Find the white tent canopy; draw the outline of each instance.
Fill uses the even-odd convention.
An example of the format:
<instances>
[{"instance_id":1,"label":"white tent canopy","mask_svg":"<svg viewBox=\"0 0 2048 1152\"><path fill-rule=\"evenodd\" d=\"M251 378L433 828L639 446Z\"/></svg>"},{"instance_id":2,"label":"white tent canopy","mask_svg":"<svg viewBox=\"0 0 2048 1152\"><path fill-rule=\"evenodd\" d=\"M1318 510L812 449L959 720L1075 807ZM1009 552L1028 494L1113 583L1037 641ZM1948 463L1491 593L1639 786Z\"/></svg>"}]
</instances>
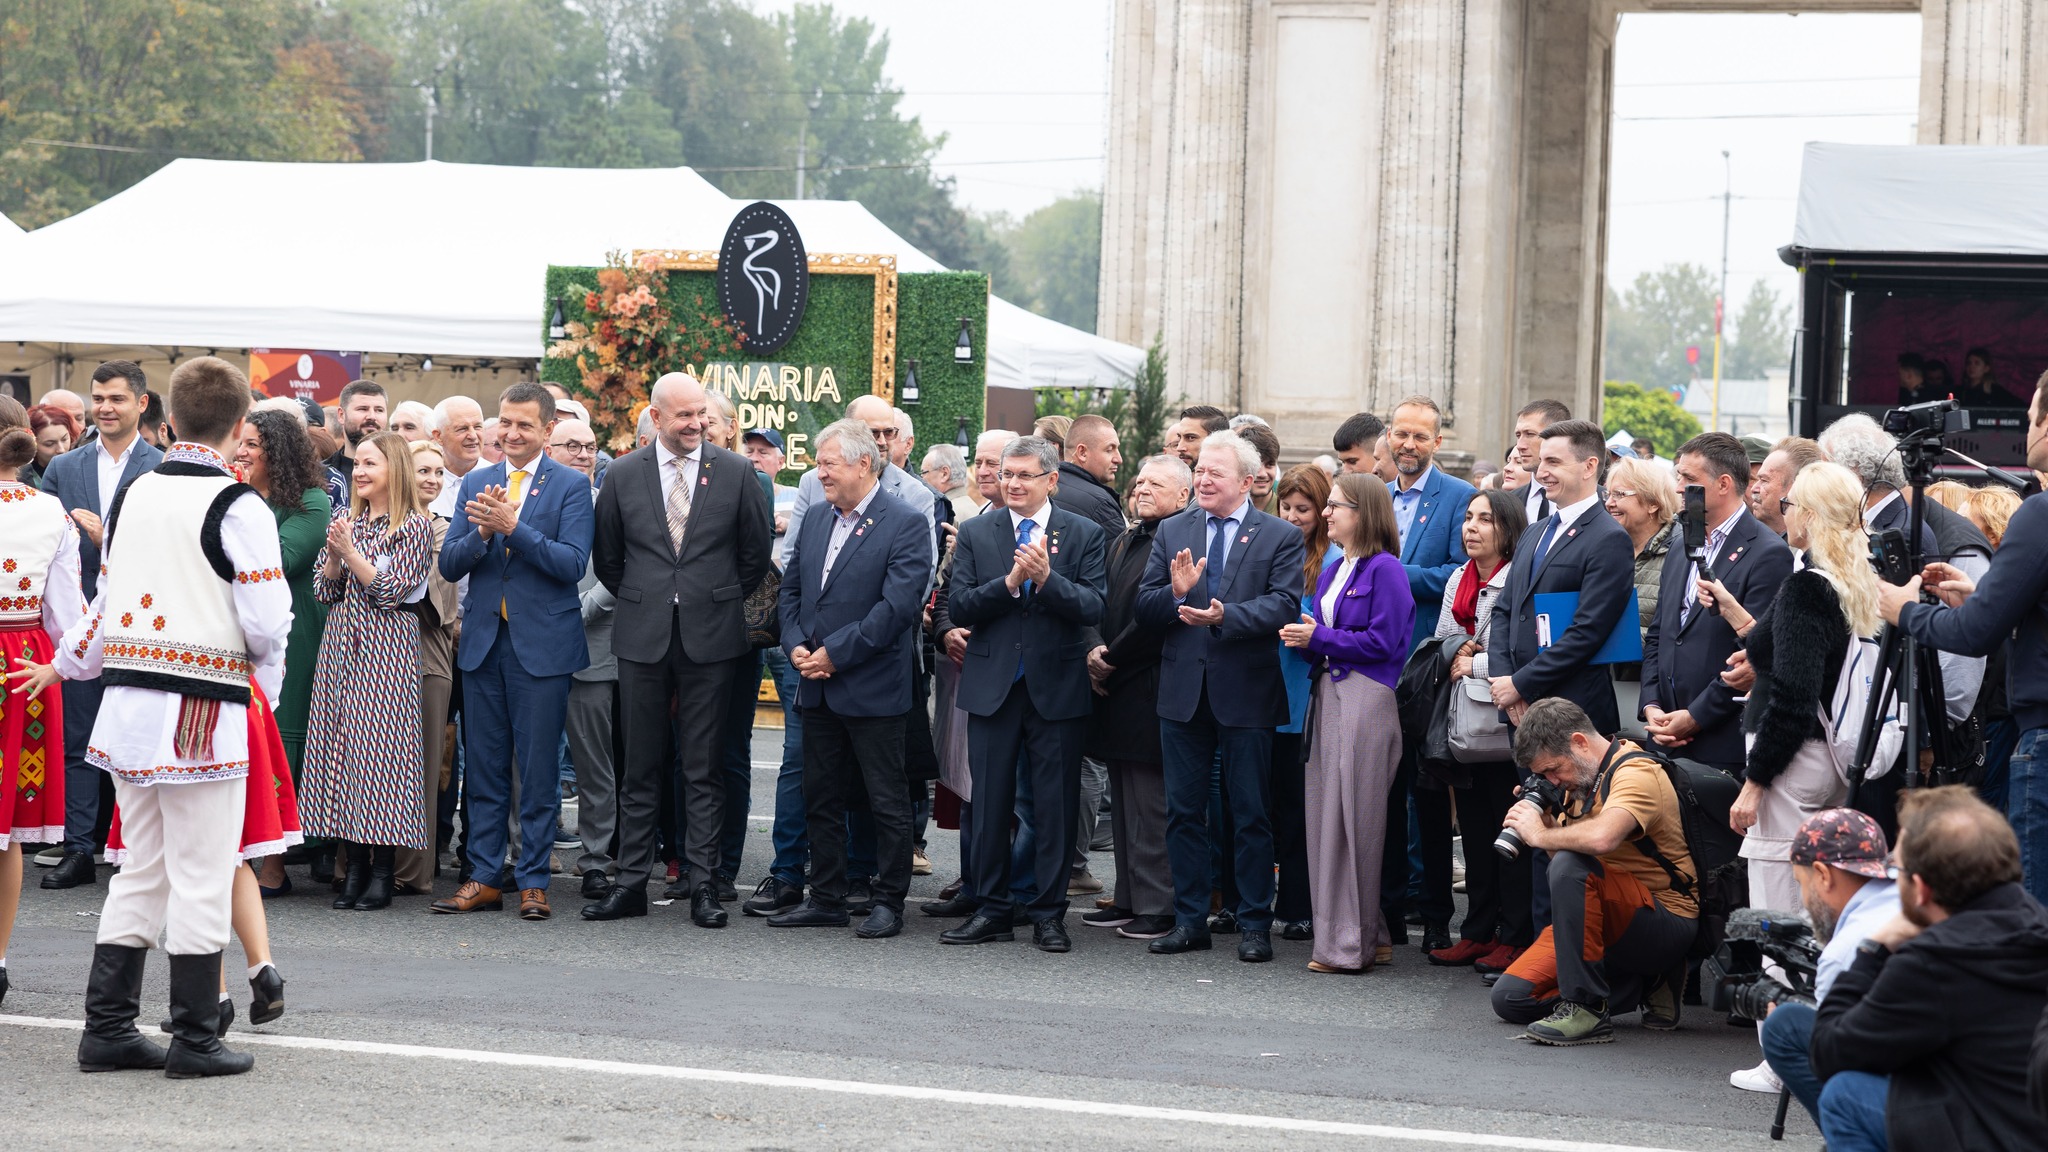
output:
<instances>
[{"instance_id":1,"label":"white tent canopy","mask_svg":"<svg viewBox=\"0 0 2048 1152\"><path fill-rule=\"evenodd\" d=\"M574 169L422 163L390 164L269 163L178 159L114 198L51 226L12 237L0 229L0 339L142 346L290 347L528 359L542 352L543 278L547 265L602 265L608 252L647 248L716 248L739 205L689 169ZM991 299L988 376L992 386L1116 385L1137 371L1143 351L1070 328ZM896 254L902 272L943 270L854 202L787 201L809 250Z\"/></svg>"},{"instance_id":2,"label":"white tent canopy","mask_svg":"<svg viewBox=\"0 0 2048 1152\"><path fill-rule=\"evenodd\" d=\"M1822 252L2048 255L2048 200L2039 191L2048 184L2048 147L1886 146L1808 143L1804 153L1793 240L1796 247Z\"/></svg>"}]
</instances>

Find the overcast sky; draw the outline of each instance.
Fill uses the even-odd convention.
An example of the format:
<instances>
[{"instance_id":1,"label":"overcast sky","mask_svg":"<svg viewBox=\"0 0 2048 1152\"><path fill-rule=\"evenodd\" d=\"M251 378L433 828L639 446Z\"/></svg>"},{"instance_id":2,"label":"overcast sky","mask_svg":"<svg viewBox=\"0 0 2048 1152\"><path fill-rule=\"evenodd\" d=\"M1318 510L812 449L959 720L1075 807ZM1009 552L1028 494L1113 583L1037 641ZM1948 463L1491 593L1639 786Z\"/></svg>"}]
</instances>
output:
<instances>
[{"instance_id":1,"label":"overcast sky","mask_svg":"<svg viewBox=\"0 0 2048 1152\"><path fill-rule=\"evenodd\" d=\"M1729 261L1731 299L1739 303L1755 278L1764 275L1789 303L1795 282L1774 252L1790 240L1801 149L1806 140L1909 144L1915 129L1920 22L1918 15L1736 15L1639 14L1623 17L1617 44L1608 246L1610 279L1623 288L1641 271L1686 260L1719 270L1722 233L1723 150L1729 150L1734 194ZM1022 215L1077 187L1100 187L1106 134L1110 4L1101 0L835 0L837 11L870 19L891 36L889 73L930 131L947 135L938 170L957 179L961 199L974 208ZM761 0L764 11L785 10L793 0Z\"/></svg>"}]
</instances>

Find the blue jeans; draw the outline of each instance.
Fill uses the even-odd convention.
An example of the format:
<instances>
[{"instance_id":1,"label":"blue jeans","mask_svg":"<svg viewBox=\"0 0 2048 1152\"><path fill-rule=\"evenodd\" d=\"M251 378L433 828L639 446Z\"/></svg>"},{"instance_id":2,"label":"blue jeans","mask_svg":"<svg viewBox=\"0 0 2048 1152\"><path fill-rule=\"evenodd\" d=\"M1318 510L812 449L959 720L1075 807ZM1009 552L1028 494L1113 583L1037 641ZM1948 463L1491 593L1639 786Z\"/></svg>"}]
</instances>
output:
<instances>
[{"instance_id":1,"label":"blue jeans","mask_svg":"<svg viewBox=\"0 0 2048 1152\"><path fill-rule=\"evenodd\" d=\"M96 851L101 785L105 774L86 760L87 747L103 694L102 680L94 678L64 682L61 689L65 743L62 769L66 803L64 852L71 854L90 854Z\"/></svg>"},{"instance_id":2,"label":"blue jeans","mask_svg":"<svg viewBox=\"0 0 2048 1152\"><path fill-rule=\"evenodd\" d=\"M560 812L558 745L564 725L570 676L536 676L524 670L512 649L508 629L501 628L480 666L462 677L470 825L466 829L471 879L495 887L509 838L512 772L518 772L521 855L514 868L518 887L546 889L550 882L550 858Z\"/></svg>"},{"instance_id":3,"label":"blue jeans","mask_svg":"<svg viewBox=\"0 0 2048 1152\"><path fill-rule=\"evenodd\" d=\"M1844 1071L1829 1078L1820 1094L1820 1126L1829 1152L1886 1152L1888 1145L1886 1118L1889 1078L1866 1072Z\"/></svg>"},{"instance_id":4,"label":"blue jeans","mask_svg":"<svg viewBox=\"0 0 2048 1152\"><path fill-rule=\"evenodd\" d=\"M1801 1003L1785 1003L1777 1006L1764 1021L1761 1028L1761 1044L1766 1062L1818 1124L1820 1120L1819 1101L1823 1084L1811 1068L1810 1048L1811 1034L1816 1015L1814 1006Z\"/></svg>"},{"instance_id":5,"label":"blue jeans","mask_svg":"<svg viewBox=\"0 0 2048 1152\"><path fill-rule=\"evenodd\" d=\"M1167 849L1175 890L1174 911L1177 925L1206 934L1214 845L1206 822L1211 768L1219 749L1223 760L1223 784L1234 828L1216 830L1216 840L1234 834L1234 869L1239 895L1238 919L1244 928L1261 931L1270 929L1275 884L1273 838L1267 813L1272 729L1230 727L1215 723L1204 699L1189 723L1160 719L1167 806Z\"/></svg>"},{"instance_id":6,"label":"blue jeans","mask_svg":"<svg viewBox=\"0 0 2048 1152\"><path fill-rule=\"evenodd\" d=\"M794 888L805 886L810 854L803 786L802 714L796 703L799 677L781 648L766 649L764 663L775 681L784 716L783 756L778 778L771 841L774 851L769 874ZM869 879L877 872L875 840L870 816L865 810L849 811L847 819L848 852L846 874L849 881Z\"/></svg>"},{"instance_id":7,"label":"blue jeans","mask_svg":"<svg viewBox=\"0 0 2048 1152\"><path fill-rule=\"evenodd\" d=\"M2024 886L2037 900L2048 900L2048 727L2021 731L2009 761L2007 815L2018 841Z\"/></svg>"}]
</instances>

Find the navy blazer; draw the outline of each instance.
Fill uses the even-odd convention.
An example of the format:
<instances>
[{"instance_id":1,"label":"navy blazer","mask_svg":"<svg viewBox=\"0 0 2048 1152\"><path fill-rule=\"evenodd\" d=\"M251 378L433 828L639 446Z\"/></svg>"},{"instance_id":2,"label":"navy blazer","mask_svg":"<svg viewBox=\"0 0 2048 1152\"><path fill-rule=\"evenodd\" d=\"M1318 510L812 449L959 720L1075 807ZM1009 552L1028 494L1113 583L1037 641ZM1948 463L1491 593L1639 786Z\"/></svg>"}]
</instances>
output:
<instances>
[{"instance_id":1,"label":"navy blazer","mask_svg":"<svg viewBox=\"0 0 2048 1152\"><path fill-rule=\"evenodd\" d=\"M1667 711L1688 710L1701 730L1679 754L1713 765L1739 769L1747 759L1740 723L1742 707L1735 691L1720 680L1728 658L1741 644L1723 616L1696 607L1688 618L1683 610L1693 565L1680 545L1666 553L1655 614L1645 635L1640 698L1644 708L1655 706ZM1752 616L1761 616L1792 571L1792 553L1786 543L1745 509L1709 562L1715 575Z\"/></svg>"},{"instance_id":2,"label":"navy blazer","mask_svg":"<svg viewBox=\"0 0 2048 1152\"><path fill-rule=\"evenodd\" d=\"M464 477L440 559L441 574L451 582L469 577L456 663L464 672L478 669L495 641L501 623L515 624L510 633L513 651L523 669L532 676L566 676L589 666L588 653L581 617L579 586L589 559L594 523L593 502L588 480L581 472L558 463L544 452L535 457L530 485L523 495L514 532L486 541L464 509L487 485L507 486L508 462L475 467ZM500 621L501 602L508 616Z\"/></svg>"},{"instance_id":3,"label":"navy blazer","mask_svg":"<svg viewBox=\"0 0 2048 1152\"><path fill-rule=\"evenodd\" d=\"M1609 666L1588 664L1625 614L1633 587L1634 551L1629 536L1598 501L1553 540L1540 571L1532 562L1548 518L1530 525L1518 542L1506 586L1494 604L1488 646L1488 676L1510 675L1521 698L1530 703L1549 697L1562 697L1579 705L1604 735L1619 729L1619 716ZM1571 625L1539 652L1534 594L1576 592L1580 597Z\"/></svg>"},{"instance_id":4,"label":"navy blazer","mask_svg":"<svg viewBox=\"0 0 2048 1152\"><path fill-rule=\"evenodd\" d=\"M42 478L41 490L58 498L67 513L82 509L98 515L101 508L97 459L100 449L97 439L52 458ZM79 557L84 599L89 603L96 598L101 562L100 547L85 532L79 532ZM139 476L154 469L162 461L163 453L138 436L121 476L115 497ZM106 505L111 509L113 502L110 498Z\"/></svg>"},{"instance_id":5,"label":"navy blazer","mask_svg":"<svg viewBox=\"0 0 2048 1152\"><path fill-rule=\"evenodd\" d=\"M1275 728L1288 724L1290 713L1279 661L1278 629L1299 619L1306 549L1301 531L1285 521L1251 507L1228 552L1221 594L1210 594L1226 606L1222 624L1208 628L1181 623L1171 584L1171 559L1184 548L1195 558L1206 558L1208 547L1207 513L1197 504L1159 523L1140 589L1136 615L1143 623L1168 630L1161 652L1158 716L1182 723L1192 721L1206 688L1211 715L1217 724L1230 727Z\"/></svg>"},{"instance_id":6,"label":"navy blazer","mask_svg":"<svg viewBox=\"0 0 2048 1152\"><path fill-rule=\"evenodd\" d=\"M842 545L828 583L821 577L836 511L828 502L812 503L800 524L790 528L791 547L785 562L778 603L783 650L788 653L799 647L824 648L836 671L826 680L797 679L799 707L826 707L841 716L882 717L905 715L912 706L913 663L924 596L933 572L927 521L921 514L877 487L860 523Z\"/></svg>"},{"instance_id":7,"label":"navy blazer","mask_svg":"<svg viewBox=\"0 0 2048 1152\"><path fill-rule=\"evenodd\" d=\"M1469 561L1462 543L1462 522L1474 490L1472 485L1432 467L1422 485L1422 495L1400 557L1416 605L1410 639L1411 649L1432 635L1441 610L1443 593L1450 574Z\"/></svg>"},{"instance_id":8,"label":"navy blazer","mask_svg":"<svg viewBox=\"0 0 2048 1152\"><path fill-rule=\"evenodd\" d=\"M1017 680L1020 659L1033 708L1046 720L1076 720L1091 716L1094 699L1086 667L1090 629L1101 622L1106 591L1106 541L1101 528L1088 519L1048 502L1043 532L1052 573L1027 593L1013 596L1005 584L1018 544L1012 516L1001 507L961 523L955 543L948 609L953 624L971 629L955 702L973 716L992 716L1003 704Z\"/></svg>"}]
</instances>

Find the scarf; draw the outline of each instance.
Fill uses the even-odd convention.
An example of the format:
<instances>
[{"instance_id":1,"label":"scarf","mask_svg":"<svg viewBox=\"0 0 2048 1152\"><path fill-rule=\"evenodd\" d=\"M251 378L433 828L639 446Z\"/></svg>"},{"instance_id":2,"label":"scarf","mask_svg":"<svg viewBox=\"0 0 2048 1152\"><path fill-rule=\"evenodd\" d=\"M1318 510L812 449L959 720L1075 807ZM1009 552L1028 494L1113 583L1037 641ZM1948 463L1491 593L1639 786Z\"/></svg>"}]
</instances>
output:
<instances>
[{"instance_id":1,"label":"scarf","mask_svg":"<svg viewBox=\"0 0 2048 1152\"><path fill-rule=\"evenodd\" d=\"M1480 574L1476 561L1469 560L1463 570L1459 586L1452 605L1453 618L1468 635L1476 635L1478 599L1480 591L1487 581Z\"/></svg>"}]
</instances>

